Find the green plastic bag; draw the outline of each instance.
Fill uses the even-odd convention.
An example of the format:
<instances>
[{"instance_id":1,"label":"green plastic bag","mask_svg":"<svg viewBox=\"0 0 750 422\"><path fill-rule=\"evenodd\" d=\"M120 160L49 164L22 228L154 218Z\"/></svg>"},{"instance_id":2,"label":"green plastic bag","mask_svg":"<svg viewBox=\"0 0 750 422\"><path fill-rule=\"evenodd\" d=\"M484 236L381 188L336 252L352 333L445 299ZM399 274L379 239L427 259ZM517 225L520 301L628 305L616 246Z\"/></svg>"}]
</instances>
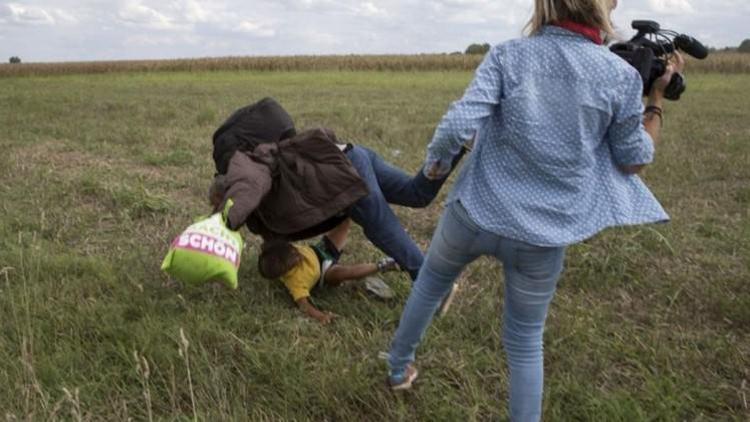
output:
<instances>
[{"instance_id":1,"label":"green plastic bag","mask_svg":"<svg viewBox=\"0 0 750 422\"><path fill-rule=\"evenodd\" d=\"M238 273L244 242L239 232L230 230L225 224L225 214L231 206L231 200L223 213L217 213L197 222L189 227L174 239L168 253L162 263L161 269L173 277L187 284L200 285L209 282L218 281L223 283L231 289L236 289L238 284Z\"/></svg>"}]
</instances>

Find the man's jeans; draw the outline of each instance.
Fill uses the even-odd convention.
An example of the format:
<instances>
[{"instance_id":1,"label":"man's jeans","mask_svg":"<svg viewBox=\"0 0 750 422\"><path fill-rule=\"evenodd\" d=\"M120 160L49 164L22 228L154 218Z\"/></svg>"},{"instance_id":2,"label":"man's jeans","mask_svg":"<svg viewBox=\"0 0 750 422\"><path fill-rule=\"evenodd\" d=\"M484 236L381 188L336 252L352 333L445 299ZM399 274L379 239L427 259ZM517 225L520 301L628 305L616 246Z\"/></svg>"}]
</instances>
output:
<instances>
[{"instance_id":1,"label":"man's jeans","mask_svg":"<svg viewBox=\"0 0 750 422\"><path fill-rule=\"evenodd\" d=\"M505 279L503 322L503 342L510 372L510 412L512 421L535 421L540 420L543 385L543 356L542 337L549 304L552 300L563 266L565 247L550 248L536 246L513 240L482 230L471 219L459 201L448 205L435 232L424 264L413 287L391 345L388 362L393 380L402 377L407 365L415 360L415 350L441 301L451 288L454 281L466 265L482 255L492 255L502 262Z\"/></svg>"},{"instance_id":2,"label":"man's jeans","mask_svg":"<svg viewBox=\"0 0 750 422\"><path fill-rule=\"evenodd\" d=\"M362 227L367 238L377 247L390 257L394 258L401 268L409 272L412 280L416 279L424 258L422 252L406 232L389 204L398 205L415 208L423 208L430 204L448 177L435 181L431 181L425 177L420 169L414 177L387 163L375 151L356 145L345 153L369 189L369 195L356 202L350 210L351 219Z\"/></svg>"}]
</instances>

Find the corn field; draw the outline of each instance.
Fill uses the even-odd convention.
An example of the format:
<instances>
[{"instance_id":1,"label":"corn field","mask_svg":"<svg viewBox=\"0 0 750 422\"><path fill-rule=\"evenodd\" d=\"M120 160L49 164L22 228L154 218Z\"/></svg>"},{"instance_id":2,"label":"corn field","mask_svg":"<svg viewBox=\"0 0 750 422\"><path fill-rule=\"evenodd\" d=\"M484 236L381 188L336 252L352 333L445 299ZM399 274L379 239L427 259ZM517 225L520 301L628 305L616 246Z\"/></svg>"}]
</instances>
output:
<instances>
[{"instance_id":1,"label":"corn field","mask_svg":"<svg viewBox=\"0 0 750 422\"><path fill-rule=\"evenodd\" d=\"M25 76L41 76L73 74L132 72L166 72L245 71L472 71L482 59L482 55L446 54L425 54L423 55L362 55L328 56L246 57L196 58L192 59L76 62L0 64L0 77ZM708 59L700 61L688 57L688 72L750 73L750 54L727 52L713 53Z\"/></svg>"},{"instance_id":2,"label":"corn field","mask_svg":"<svg viewBox=\"0 0 750 422\"><path fill-rule=\"evenodd\" d=\"M53 75L90 73L183 71L188 72L221 71L382 71L473 70L483 58L478 55L466 55L462 54L448 55L367 55L321 56L255 57L234 57L157 60L79 62L6 64L0 65L0 76Z\"/></svg>"}]
</instances>

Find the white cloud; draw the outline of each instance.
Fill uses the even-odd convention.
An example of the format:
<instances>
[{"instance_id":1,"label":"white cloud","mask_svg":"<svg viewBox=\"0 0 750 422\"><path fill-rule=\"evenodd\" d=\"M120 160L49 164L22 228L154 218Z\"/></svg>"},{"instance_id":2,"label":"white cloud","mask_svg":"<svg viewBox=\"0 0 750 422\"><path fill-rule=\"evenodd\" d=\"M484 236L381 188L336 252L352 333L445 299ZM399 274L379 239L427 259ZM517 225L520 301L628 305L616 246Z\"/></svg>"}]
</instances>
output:
<instances>
[{"instance_id":1,"label":"white cloud","mask_svg":"<svg viewBox=\"0 0 750 422\"><path fill-rule=\"evenodd\" d=\"M307 8L328 7L334 8L341 3L333 0L288 0L287 2L288 4L297 5Z\"/></svg>"},{"instance_id":2,"label":"white cloud","mask_svg":"<svg viewBox=\"0 0 750 422\"><path fill-rule=\"evenodd\" d=\"M531 9L528 0L507 0L502 2L485 0L435 0L429 4L432 11L432 19L439 22L467 25L487 24L494 25L520 25L530 17Z\"/></svg>"},{"instance_id":3,"label":"white cloud","mask_svg":"<svg viewBox=\"0 0 750 422\"><path fill-rule=\"evenodd\" d=\"M324 32L316 31L312 31L303 34L303 38L309 40L311 44L319 47L337 47L342 46L343 42L341 38L333 34ZM320 51L318 52L322 54L324 52Z\"/></svg>"},{"instance_id":4,"label":"white cloud","mask_svg":"<svg viewBox=\"0 0 750 422\"><path fill-rule=\"evenodd\" d=\"M75 15L63 10L59 9L55 9L50 11L54 17L54 19L57 23L61 23L72 24L78 23L79 19Z\"/></svg>"},{"instance_id":5,"label":"white cloud","mask_svg":"<svg viewBox=\"0 0 750 422\"><path fill-rule=\"evenodd\" d=\"M20 25L51 25L55 23L55 20L51 14L46 10L42 8L33 6L27 6L15 3L9 3L5 5L0 5L5 7L0 7L0 17L7 23L12 23Z\"/></svg>"},{"instance_id":6,"label":"white cloud","mask_svg":"<svg viewBox=\"0 0 750 422\"><path fill-rule=\"evenodd\" d=\"M210 12L203 6L198 2L194 0L185 0L181 2L180 6L182 10L184 18L189 22L207 22L212 20L212 16Z\"/></svg>"},{"instance_id":7,"label":"white cloud","mask_svg":"<svg viewBox=\"0 0 750 422\"><path fill-rule=\"evenodd\" d=\"M435 0L434 3L443 5L448 7L473 8L480 8L487 5L491 4L492 2L485 0Z\"/></svg>"},{"instance_id":8,"label":"white cloud","mask_svg":"<svg viewBox=\"0 0 750 422\"><path fill-rule=\"evenodd\" d=\"M126 23L159 30L163 30L178 29L179 27L171 18L156 10L143 4L140 0L131 0L124 3L118 11L117 15L119 19Z\"/></svg>"},{"instance_id":9,"label":"white cloud","mask_svg":"<svg viewBox=\"0 0 750 422\"><path fill-rule=\"evenodd\" d=\"M287 12L291 12L299 10L314 11L318 13L327 13L341 10L343 6L341 2L333 0L278 0L278 4Z\"/></svg>"},{"instance_id":10,"label":"white cloud","mask_svg":"<svg viewBox=\"0 0 750 422\"><path fill-rule=\"evenodd\" d=\"M239 23L235 28L236 32L248 33L259 37L272 37L276 34L275 30L264 25L248 20L244 20Z\"/></svg>"},{"instance_id":11,"label":"white cloud","mask_svg":"<svg viewBox=\"0 0 750 422\"><path fill-rule=\"evenodd\" d=\"M649 0L650 5L654 11L659 13L670 14L674 14L676 15L688 13L694 13L695 11L690 1L691 0Z\"/></svg>"},{"instance_id":12,"label":"white cloud","mask_svg":"<svg viewBox=\"0 0 750 422\"><path fill-rule=\"evenodd\" d=\"M144 34L140 34L130 35L122 41L122 46L129 48L141 48L154 49L158 50L162 48L167 48L172 50L185 45L196 47L194 46L202 45L207 42L203 38L189 34L185 35L164 33L160 35Z\"/></svg>"},{"instance_id":13,"label":"white cloud","mask_svg":"<svg viewBox=\"0 0 750 422\"><path fill-rule=\"evenodd\" d=\"M385 1L364 1L342 0L279 0L278 3L282 5L287 12L300 11L308 11L317 15L328 14L335 14L374 18L388 17L389 13L384 3L393 3L397 5L399 4L391 0Z\"/></svg>"},{"instance_id":14,"label":"white cloud","mask_svg":"<svg viewBox=\"0 0 750 422\"><path fill-rule=\"evenodd\" d=\"M494 17L486 15L480 11L467 10L465 11L461 11L454 14L451 14L446 17L446 21L449 22L459 24L483 24L491 21L495 19Z\"/></svg>"},{"instance_id":15,"label":"white cloud","mask_svg":"<svg viewBox=\"0 0 750 422\"><path fill-rule=\"evenodd\" d=\"M133 35L128 37L123 41L123 45L127 47L158 46L174 46L178 41L175 37L167 36L158 36L138 34L139 35Z\"/></svg>"},{"instance_id":16,"label":"white cloud","mask_svg":"<svg viewBox=\"0 0 750 422\"><path fill-rule=\"evenodd\" d=\"M355 14L362 16L369 17L387 17L388 13L385 8L380 8L373 3L368 1L360 4L355 10Z\"/></svg>"}]
</instances>

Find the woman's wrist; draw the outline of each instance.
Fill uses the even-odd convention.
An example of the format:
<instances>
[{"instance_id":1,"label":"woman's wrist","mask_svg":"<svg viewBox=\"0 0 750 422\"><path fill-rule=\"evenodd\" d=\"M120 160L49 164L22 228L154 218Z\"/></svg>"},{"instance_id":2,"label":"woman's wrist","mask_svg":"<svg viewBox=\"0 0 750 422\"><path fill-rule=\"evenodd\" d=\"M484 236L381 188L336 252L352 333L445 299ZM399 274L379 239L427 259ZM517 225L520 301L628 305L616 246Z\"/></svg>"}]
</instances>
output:
<instances>
[{"instance_id":1,"label":"woman's wrist","mask_svg":"<svg viewBox=\"0 0 750 422\"><path fill-rule=\"evenodd\" d=\"M647 122L652 119L658 118L659 122L659 127L663 126L663 109L664 95L663 91L653 87L650 94L647 99L646 104L644 111L644 122Z\"/></svg>"},{"instance_id":2,"label":"woman's wrist","mask_svg":"<svg viewBox=\"0 0 750 422\"><path fill-rule=\"evenodd\" d=\"M647 98L647 106L655 106L661 108L664 100L664 92L657 88L652 88L651 92Z\"/></svg>"},{"instance_id":3,"label":"woman's wrist","mask_svg":"<svg viewBox=\"0 0 750 422\"><path fill-rule=\"evenodd\" d=\"M661 107L653 105L650 105L645 108L644 113L644 123L648 123L650 120L658 117L659 121L659 127L662 128L664 119L663 116L663 111Z\"/></svg>"}]
</instances>

